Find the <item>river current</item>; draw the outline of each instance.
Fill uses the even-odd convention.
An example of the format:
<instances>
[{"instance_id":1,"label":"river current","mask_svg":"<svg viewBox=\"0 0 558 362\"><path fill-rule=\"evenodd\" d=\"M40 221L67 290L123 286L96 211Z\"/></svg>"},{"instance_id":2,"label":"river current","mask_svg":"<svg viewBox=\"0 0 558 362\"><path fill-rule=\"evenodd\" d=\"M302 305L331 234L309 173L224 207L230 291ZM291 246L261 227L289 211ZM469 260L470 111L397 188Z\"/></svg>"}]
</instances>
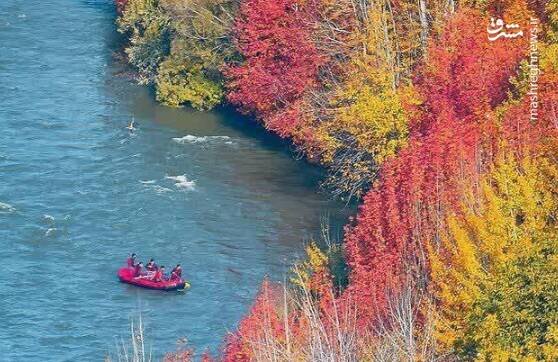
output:
<instances>
[{"instance_id":1,"label":"river current","mask_svg":"<svg viewBox=\"0 0 558 362\"><path fill-rule=\"evenodd\" d=\"M186 109L172 109L155 104L150 88L139 86L120 76L124 67L114 60L113 52L118 49L119 38L114 25L115 13L111 0L1 0L0 5L0 287L0 361L53 361L102 360L120 338L128 338L130 321L141 313L146 327L147 340L156 358L175 347L176 340L184 336L196 351L217 350L226 332L233 329L250 305L264 276L281 281L289 265L303 254L303 243L318 232L321 219L327 218L336 225L342 224L341 206L330 201L317 189L322 172L304 163L295 161L286 146L248 121L228 111L201 113ZM181 262L193 287L186 293L165 293L134 288L117 282L116 270L133 250L144 260L151 257L168 266ZM137 123L137 130L131 133L125 127L133 118Z\"/></svg>"}]
</instances>

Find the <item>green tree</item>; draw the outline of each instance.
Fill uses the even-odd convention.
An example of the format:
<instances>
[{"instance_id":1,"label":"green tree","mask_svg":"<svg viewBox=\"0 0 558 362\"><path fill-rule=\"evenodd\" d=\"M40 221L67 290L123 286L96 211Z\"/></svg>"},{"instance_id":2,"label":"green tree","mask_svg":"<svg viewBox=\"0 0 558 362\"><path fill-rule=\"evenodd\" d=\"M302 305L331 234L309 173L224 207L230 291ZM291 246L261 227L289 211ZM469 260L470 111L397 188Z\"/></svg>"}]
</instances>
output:
<instances>
[{"instance_id":1,"label":"green tree","mask_svg":"<svg viewBox=\"0 0 558 362\"><path fill-rule=\"evenodd\" d=\"M154 83L159 102L172 106L188 104L198 109L210 109L222 102L224 95L224 84L221 68L228 60L234 58L236 53L231 42L231 31L237 4L236 0L129 0L118 22L119 30L129 35L129 44L125 50L131 64L138 69L141 83Z\"/></svg>"},{"instance_id":2,"label":"green tree","mask_svg":"<svg viewBox=\"0 0 558 362\"><path fill-rule=\"evenodd\" d=\"M130 63L138 69L140 83L145 84L153 82L157 74L159 64L168 53L169 49L170 35L168 26L169 20L167 16L162 12L158 5L158 0L129 0L122 14L117 22L119 31L129 35L129 44L125 50Z\"/></svg>"},{"instance_id":3,"label":"green tree","mask_svg":"<svg viewBox=\"0 0 558 362\"><path fill-rule=\"evenodd\" d=\"M156 81L157 87L157 99L163 103L173 106L177 106L186 103L198 109L210 109L222 102L224 95L224 83L221 71L222 66L236 55L231 40L231 31L237 6L237 2L233 0L201 0L197 1L187 0L161 0L160 7L169 18L173 36L169 56L161 63Z\"/></svg>"}]
</instances>

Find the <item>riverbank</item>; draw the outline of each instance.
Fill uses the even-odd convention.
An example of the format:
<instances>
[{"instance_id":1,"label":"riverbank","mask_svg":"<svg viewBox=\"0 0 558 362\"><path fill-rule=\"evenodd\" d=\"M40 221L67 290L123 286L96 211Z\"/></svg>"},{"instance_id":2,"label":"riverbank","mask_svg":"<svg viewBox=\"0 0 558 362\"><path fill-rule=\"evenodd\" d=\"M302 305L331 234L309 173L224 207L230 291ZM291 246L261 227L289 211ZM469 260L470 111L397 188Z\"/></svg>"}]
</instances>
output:
<instances>
[{"instance_id":1,"label":"riverbank","mask_svg":"<svg viewBox=\"0 0 558 362\"><path fill-rule=\"evenodd\" d=\"M125 53L141 75L141 82L154 85L158 99L168 104L209 108L226 101L261 122L268 130L290 140L308 158L323 164L330 173L324 184L337 197L363 200L357 219L345 229L343 249L338 250L350 268L348 283L340 284L328 250L309 247L307 262L299 265L292 286L285 291L265 281L251 310L228 339L221 358L225 361L269 360L272 355L281 360L362 359L411 359L430 360L450 355L457 358L554 359L557 294L539 290L532 279L535 274L546 280L555 272L551 262L558 251L556 172L557 129L555 125L558 23L555 0L543 6L519 0L470 4L339 2L285 0L272 2L262 0L202 2L177 6L171 1L128 0L119 21L120 30L131 38ZM524 35L535 16L541 19L545 34L536 40L541 52L542 73L533 75L524 62L532 45ZM498 42L488 37L486 27L492 17L502 18L525 31ZM530 122L528 87L535 77L539 86L537 122ZM542 305L523 302L527 295L535 295ZM515 324L529 326L525 332L516 332ZM396 316L406 315L404 325ZM539 312L550 307L551 314Z\"/></svg>"}]
</instances>

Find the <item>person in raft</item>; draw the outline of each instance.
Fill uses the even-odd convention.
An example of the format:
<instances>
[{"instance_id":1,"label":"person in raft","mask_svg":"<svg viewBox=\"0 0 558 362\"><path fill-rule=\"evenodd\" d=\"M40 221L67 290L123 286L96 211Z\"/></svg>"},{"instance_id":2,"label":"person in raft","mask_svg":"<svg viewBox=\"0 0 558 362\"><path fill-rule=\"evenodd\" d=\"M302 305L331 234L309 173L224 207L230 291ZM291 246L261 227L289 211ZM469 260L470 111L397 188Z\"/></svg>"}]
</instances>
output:
<instances>
[{"instance_id":1,"label":"person in raft","mask_svg":"<svg viewBox=\"0 0 558 362\"><path fill-rule=\"evenodd\" d=\"M181 280L182 274L182 269L180 264L177 264L176 266L171 272L170 280L173 281L177 280Z\"/></svg>"},{"instance_id":2,"label":"person in raft","mask_svg":"<svg viewBox=\"0 0 558 362\"><path fill-rule=\"evenodd\" d=\"M161 267L157 269L155 273L151 279L154 282L161 282L166 280L165 273L164 275L165 269L164 271L164 266L161 266Z\"/></svg>"},{"instance_id":3,"label":"person in raft","mask_svg":"<svg viewBox=\"0 0 558 362\"><path fill-rule=\"evenodd\" d=\"M134 266L134 273L135 277L138 277L144 275L143 264L144 263L140 262Z\"/></svg>"},{"instance_id":4,"label":"person in raft","mask_svg":"<svg viewBox=\"0 0 558 362\"><path fill-rule=\"evenodd\" d=\"M135 253L131 253L131 254L127 259L127 266L131 268L134 267L135 267L136 258L136 254Z\"/></svg>"},{"instance_id":5,"label":"person in raft","mask_svg":"<svg viewBox=\"0 0 558 362\"><path fill-rule=\"evenodd\" d=\"M158 268L156 264L155 263L153 258L151 258L147 264L146 266L146 270L150 272L153 272L157 270Z\"/></svg>"}]
</instances>

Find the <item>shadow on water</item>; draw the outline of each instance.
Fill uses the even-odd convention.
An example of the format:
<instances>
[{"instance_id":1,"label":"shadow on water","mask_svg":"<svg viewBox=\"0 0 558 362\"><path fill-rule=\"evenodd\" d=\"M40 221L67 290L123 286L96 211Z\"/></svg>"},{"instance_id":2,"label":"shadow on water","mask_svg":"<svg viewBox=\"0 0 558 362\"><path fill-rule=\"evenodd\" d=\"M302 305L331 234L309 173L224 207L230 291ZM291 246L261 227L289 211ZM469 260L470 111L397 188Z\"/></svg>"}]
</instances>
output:
<instances>
[{"instance_id":1,"label":"shadow on water","mask_svg":"<svg viewBox=\"0 0 558 362\"><path fill-rule=\"evenodd\" d=\"M113 91L120 103L131 97L135 98L128 108L134 119L149 119L171 128L178 130L198 131L202 133L213 130L206 124L199 124L205 122L218 122L223 126L241 133L243 137L250 138L259 143L260 147L277 152L282 152L300 161L309 172L315 174L317 183L325 174L323 168L309 162L300 155L290 141L266 130L262 125L253 118L240 114L231 106L226 104L218 107L212 111L206 112L197 111L186 106L176 108L162 105L155 101L155 91L153 85L145 86L134 84L129 86L128 92L132 88L132 93L124 94L115 90L114 85L107 88ZM106 83L118 83L122 82L133 83L132 79L134 70L125 61L124 48L127 42L126 35L118 32L115 25L112 31L105 35L107 42L107 46L111 53L110 59L107 59L111 67ZM90 5L97 6L104 1L88 1ZM110 6L111 12L114 7Z\"/></svg>"}]
</instances>

